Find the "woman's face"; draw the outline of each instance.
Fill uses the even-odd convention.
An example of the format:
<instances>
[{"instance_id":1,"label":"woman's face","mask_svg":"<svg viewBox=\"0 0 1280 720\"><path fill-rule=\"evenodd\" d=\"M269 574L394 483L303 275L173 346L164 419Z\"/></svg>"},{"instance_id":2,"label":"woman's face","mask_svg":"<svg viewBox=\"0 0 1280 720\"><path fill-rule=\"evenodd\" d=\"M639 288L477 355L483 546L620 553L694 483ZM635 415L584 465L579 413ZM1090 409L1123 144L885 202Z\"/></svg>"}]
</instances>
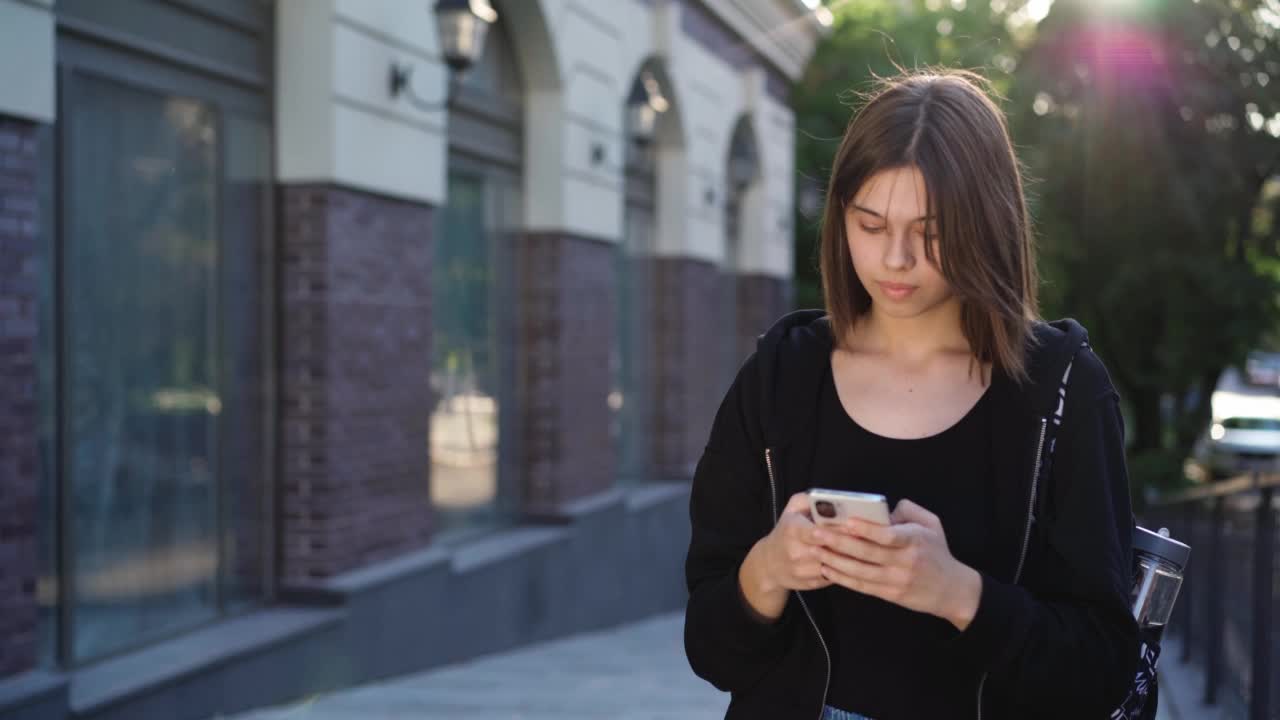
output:
<instances>
[{"instance_id":1,"label":"woman's face","mask_svg":"<svg viewBox=\"0 0 1280 720\"><path fill-rule=\"evenodd\" d=\"M936 222L926 217L927 193L924 177L916 166L882 170L869 178L855 194L845 213L846 236L856 275L871 297L874 309L890 317L905 318L920 316L950 300L954 296L940 269L928 260L925 251L926 242L936 242Z\"/></svg>"}]
</instances>

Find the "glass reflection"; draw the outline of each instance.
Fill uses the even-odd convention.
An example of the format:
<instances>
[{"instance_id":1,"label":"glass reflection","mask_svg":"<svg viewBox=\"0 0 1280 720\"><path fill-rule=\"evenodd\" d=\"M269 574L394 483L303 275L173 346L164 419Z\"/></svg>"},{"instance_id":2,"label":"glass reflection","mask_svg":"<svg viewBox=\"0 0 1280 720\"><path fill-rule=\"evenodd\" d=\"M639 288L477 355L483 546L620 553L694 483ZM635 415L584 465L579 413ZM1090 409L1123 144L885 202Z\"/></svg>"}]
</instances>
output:
<instances>
[{"instance_id":1,"label":"glass reflection","mask_svg":"<svg viewBox=\"0 0 1280 720\"><path fill-rule=\"evenodd\" d=\"M269 274L275 265L269 242L272 218L271 127L266 121L228 112L222 116L225 144L221 210L221 351L221 411L219 421L220 474L219 481L223 514L220 557L223 609L239 609L266 595L266 554L272 525L266 498L271 490L270 446L273 398L269 397L272 342L263 315L271 307Z\"/></svg>"},{"instance_id":2,"label":"glass reflection","mask_svg":"<svg viewBox=\"0 0 1280 720\"><path fill-rule=\"evenodd\" d=\"M79 661L116 651L212 616L216 608L217 541L216 491L217 421L223 403L217 391L219 337L217 211L218 118L210 106L191 100L166 98L97 80L75 79L74 110L64 115L68 130L64 264L64 313L66 453L74 580L72 661Z\"/></svg>"},{"instance_id":3,"label":"glass reflection","mask_svg":"<svg viewBox=\"0 0 1280 720\"><path fill-rule=\"evenodd\" d=\"M650 340L650 265L655 219L653 157L652 148L642 149L629 144L622 242L617 250L615 272L618 298L616 339L610 355L612 384L608 402L611 412L611 436L618 454L619 483L626 485L643 481L648 470L649 389L652 385L649 356L652 346Z\"/></svg>"},{"instance_id":4,"label":"glass reflection","mask_svg":"<svg viewBox=\"0 0 1280 720\"><path fill-rule=\"evenodd\" d=\"M499 426L496 358L491 352L492 296L490 238L485 202L487 185L480 177L450 174L447 205L441 210L433 266L433 358L430 381L435 404L430 419L431 495L439 519L438 528L444 531L493 519L498 491L498 456Z\"/></svg>"}]
</instances>

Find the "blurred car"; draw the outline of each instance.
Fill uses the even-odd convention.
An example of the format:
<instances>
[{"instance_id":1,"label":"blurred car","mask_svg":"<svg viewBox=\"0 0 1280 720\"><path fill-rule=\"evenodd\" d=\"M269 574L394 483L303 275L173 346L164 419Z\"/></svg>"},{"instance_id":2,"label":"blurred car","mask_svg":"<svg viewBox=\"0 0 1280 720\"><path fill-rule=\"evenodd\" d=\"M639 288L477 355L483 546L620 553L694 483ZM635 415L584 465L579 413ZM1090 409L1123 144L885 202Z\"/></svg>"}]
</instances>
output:
<instances>
[{"instance_id":1,"label":"blurred car","mask_svg":"<svg viewBox=\"0 0 1280 720\"><path fill-rule=\"evenodd\" d=\"M1215 477L1220 478L1252 471L1272 471L1280 468L1280 397L1272 395L1249 395L1217 391L1212 398L1213 420L1206 434L1198 445L1195 458Z\"/></svg>"},{"instance_id":2,"label":"blurred car","mask_svg":"<svg viewBox=\"0 0 1280 720\"><path fill-rule=\"evenodd\" d=\"M1273 353L1253 352L1247 358L1245 368L1245 381L1252 385L1261 386L1280 387L1280 354Z\"/></svg>"}]
</instances>

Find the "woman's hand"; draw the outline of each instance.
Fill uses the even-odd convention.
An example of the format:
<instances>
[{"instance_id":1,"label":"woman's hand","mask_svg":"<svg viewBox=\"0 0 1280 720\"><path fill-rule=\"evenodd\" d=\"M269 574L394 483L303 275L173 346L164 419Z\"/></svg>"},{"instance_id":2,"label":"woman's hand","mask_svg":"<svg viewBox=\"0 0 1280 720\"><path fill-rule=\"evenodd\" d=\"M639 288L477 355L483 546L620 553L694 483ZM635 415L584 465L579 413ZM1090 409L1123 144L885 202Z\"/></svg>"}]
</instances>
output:
<instances>
[{"instance_id":1,"label":"woman's hand","mask_svg":"<svg viewBox=\"0 0 1280 720\"><path fill-rule=\"evenodd\" d=\"M836 540L835 534L818 529L810 518L808 493L797 493L790 498L775 528L760 542L762 565L765 579L769 586L790 590L813 590L828 586L831 582L823 577L821 571L821 555L823 542Z\"/></svg>"},{"instance_id":2,"label":"woman's hand","mask_svg":"<svg viewBox=\"0 0 1280 720\"><path fill-rule=\"evenodd\" d=\"M781 616L791 590L814 590L833 584L822 575L820 554L823 543L836 540L836 533L817 529L808 514L809 504L807 493L798 493L790 498L778 522L770 534L760 539L748 554L739 571L739 583L749 604L765 620L774 620Z\"/></svg>"},{"instance_id":3,"label":"woman's hand","mask_svg":"<svg viewBox=\"0 0 1280 720\"><path fill-rule=\"evenodd\" d=\"M941 522L937 516L905 498L894 509L889 527L852 518L844 528L830 528L831 539L818 551L821 561L821 575L832 582L854 591L880 598L906 608L943 618L962 631L967 628L976 613L982 590L982 578L976 571L955 559L950 553Z\"/></svg>"}]
</instances>

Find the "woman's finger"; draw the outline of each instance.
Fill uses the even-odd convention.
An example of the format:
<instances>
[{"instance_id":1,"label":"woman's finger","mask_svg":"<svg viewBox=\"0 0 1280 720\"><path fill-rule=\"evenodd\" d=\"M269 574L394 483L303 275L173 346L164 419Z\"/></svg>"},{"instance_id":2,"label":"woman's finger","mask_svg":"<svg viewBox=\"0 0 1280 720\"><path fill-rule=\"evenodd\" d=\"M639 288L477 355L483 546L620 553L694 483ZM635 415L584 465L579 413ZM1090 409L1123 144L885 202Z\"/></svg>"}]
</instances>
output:
<instances>
[{"instance_id":1,"label":"woman's finger","mask_svg":"<svg viewBox=\"0 0 1280 720\"><path fill-rule=\"evenodd\" d=\"M833 582L823 577L819 576L817 579L801 581L800 586L796 589L803 590L815 590L824 588L830 586Z\"/></svg>"},{"instance_id":2,"label":"woman's finger","mask_svg":"<svg viewBox=\"0 0 1280 720\"><path fill-rule=\"evenodd\" d=\"M823 549L820 554L821 562L824 567L833 568L846 576L877 583L883 583L889 581L888 569L883 566L867 563L854 558L845 556L827 549Z\"/></svg>"},{"instance_id":3,"label":"woman's finger","mask_svg":"<svg viewBox=\"0 0 1280 720\"><path fill-rule=\"evenodd\" d=\"M896 597L896 590L893 586L862 579L845 574L836 568L824 565L822 572L824 577L831 582L853 591L887 600L893 603L892 597Z\"/></svg>"},{"instance_id":4,"label":"woman's finger","mask_svg":"<svg viewBox=\"0 0 1280 720\"><path fill-rule=\"evenodd\" d=\"M830 535L830 541L822 543L827 547L839 553L871 564L882 565L889 563L891 559L891 551L882 546L850 534L842 533L835 533Z\"/></svg>"},{"instance_id":5,"label":"woman's finger","mask_svg":"<svg viewBox=\"0 0 1280 720\"><path fill-rule=\"evenodd\" d=\"M822 530L804 518L799 518L789 523L787 530L791 539L802 545L809 546L819 546L821 543L817 538L821 536Z\"/></svg>"},{"instance_id":6,"label":"woman's finger","mask_svg":"<svg viewBox=\"0 0 1280 720\"><path fill-rule=\"evenodd\" d=\"M798 513L808 515L810 508L810 504L807 493L801 492L792 495L789 499L784 509L783 513Z\"/></svg>"},{"instance_id":7,"label":"woman's finger","mask_svg":"<svg viewBox=\"0 0 1280 720\"><path fill-rule=\"evenodd\" d=\"M890 548L903 547L910 543L910 525L882 525L855 518L849 518L847 527L850 533L882 546Z\"/></svg>"}]
</instances>

